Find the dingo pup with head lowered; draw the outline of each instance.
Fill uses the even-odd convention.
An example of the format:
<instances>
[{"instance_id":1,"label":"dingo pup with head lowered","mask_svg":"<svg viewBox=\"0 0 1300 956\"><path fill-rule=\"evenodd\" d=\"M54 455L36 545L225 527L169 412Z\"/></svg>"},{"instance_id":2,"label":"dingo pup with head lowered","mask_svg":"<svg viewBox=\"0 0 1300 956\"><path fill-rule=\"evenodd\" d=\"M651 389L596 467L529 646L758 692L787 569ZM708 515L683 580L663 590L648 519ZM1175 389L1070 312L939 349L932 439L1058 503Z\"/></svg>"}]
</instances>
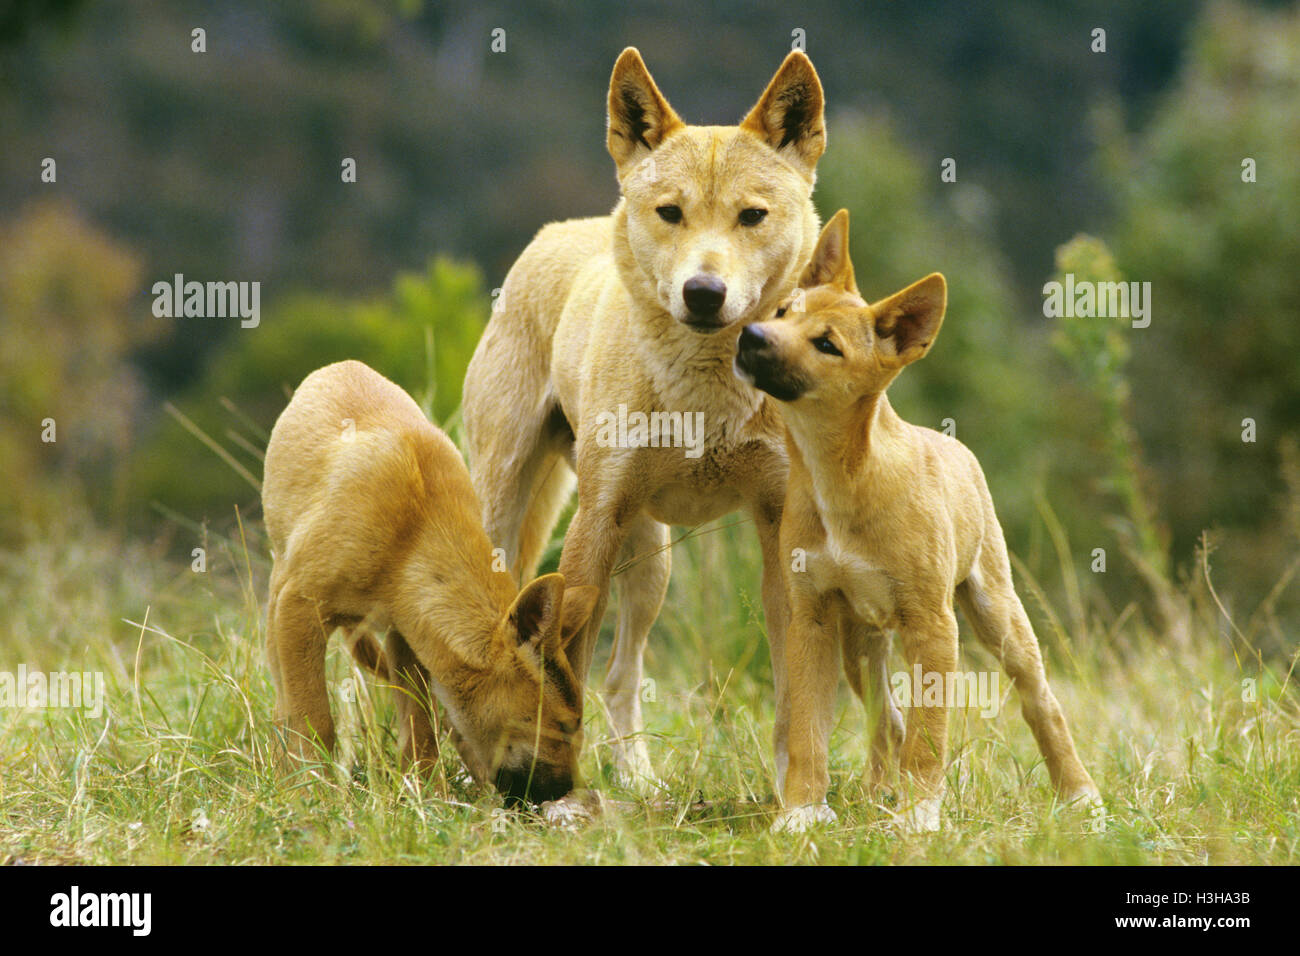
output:
<instances>
[{"instance_id":1,"label":"dingo pup with head lowered","mask_svg":"<svg viewBox=\"0 0 1300 956\"><path fill-rule=\"evenodd\" d=\"M764 397L735 378L731 370L737 336L745 324L767 314L793 287L816 242L819 223L810 198L825 142L822 89L811 63L801 51L789 54L750 113L738 126L686 126L663 98L635 48L618 58L609 87L607 146L616 166L622 197L611 216L545 226L514 264L467 372L463 398L471 468L490 539L503 550L519 580L532 575L577 473L578 506L564 541L559 569L571 585L595 585L601 595L590 621L568 648L575 674L586 678L616 562L629 562L618 581L619 610L606 687L618 770L627 780L653 779L641 731L640 689L644 644L665 596L669 572L668 524L696 525L742 508L756 521L764 562L762 595L777 687L781 691L786 605L777 544L786 468L780 423ZM777 715L778 768L783 758L784 721Z\"/></svg>"},{"instance_id":2,"label":"dingo pup with head lowered","mask_svg":"<svg viewBox=\"0 0 1300 956\"><path fill-rule=\"evenodd\" d=\"M347 631L356 659L393 682L403 760L428 767L439 751L426 704L434 696L446 709L465 765L479 782L494 784L511 802L555 800L572 790L581 731L579 687L561 647L565 637L585 621L596 599L595 588L568 588L559 574L542 576L517 593L508 573L493 570L492 548L482 529L478 502L458 450L403 390L360 362L345 360L307 375L275 424L266 451L262 493L264 517L274 556L267 613L267 652L276 694L276 714L291 752L307 758L319 747L332 752L334 731L325 679L325 643L335 627ZM388 631L382 651L372 635Z\"/></svg>"},{"instance_id":3,"label":"dingo pup with head lowered","mask_svg":"<svg viewBox=\"0 0 1300 956\"><path fill-rule=\"evenodd\" d=\"M872 786L881 785L895 747L910 803L897 817L906 829L937 829L943 779L949 700L913 700L905 724L887 686L888 631L899 630L907 666L929 676L956 673L959 629L953 609L954 594L978 638L1013 679L1053 784L1062 799L1100 801L1097 789L1078 758L1064 715L1046 680L1037 639L1014 589L1006 545L981 468L971 451L952 437L904 422L893 410L884 391L904 367L926 355L940 329L946 305L946 281L936 273L870 306L858 293L848 252L848 215L842 209L827 225L802 280L802 312L780 308L775 319L746 326L738 342L736 373L779 401L791 467L781 530L781 553L806 555L802 571L788 571L791 619L785 645L789 759L777 828L796 829L835 819L825 802L828 786L828 744L841 656L854 692L882 709L872 749Z\"/></svg>"}]
</instances>

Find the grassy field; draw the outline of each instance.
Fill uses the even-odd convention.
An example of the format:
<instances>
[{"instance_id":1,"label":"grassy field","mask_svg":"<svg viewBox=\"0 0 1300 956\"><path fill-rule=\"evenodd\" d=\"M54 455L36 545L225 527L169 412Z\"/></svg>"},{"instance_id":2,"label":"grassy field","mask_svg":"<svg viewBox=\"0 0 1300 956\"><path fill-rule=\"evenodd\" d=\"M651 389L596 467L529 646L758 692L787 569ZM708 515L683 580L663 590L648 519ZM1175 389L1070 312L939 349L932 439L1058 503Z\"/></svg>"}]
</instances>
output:
<instances>
[{"instance_id":1,"label":"grassy field","mask_svg":"<svg viewBox=\"0 0 1300 956\"><path fill-rule=\"evenodd\" d=\"M652 639L644 697L652 757L671 790L666 805L620 791L612 782L600 697L590 694L584 772L592 784L629 805L577 831L549 830L533 817L503 813L496 798L464 781L450 746L432 782L400 774L395 766L386 692L356 673L336 641L329 656L337 711L349 743L336 770L279 775L270 765L272 693L260 650L267 555L255 521L229 539L209 537L205 572L170 565L138 546L122 545L74 520L40 543L3 556L0 591L11 624L0 640L0 669L103 671L108 705L98 721L72 709L0 709L0 862L102 863L775 863L1284 864L1300 860L1300 714L1287 666L1259 669L1221 613L1199 613L1187 650L1146 633L1139 614L1069 625L1020 578L1081 754L1107 799L1105 824L1079 810L1054 806L1044 767L1005 680L999 714L987 719L974 709L956 713L942 833L901 837L859 791L858 776L865 759L865 715L845 688L832 743L832 794L839 823L803 836L772 836L772 695L750 530L733 518L676 545L672 593ZM963 669L988 670L993 661L963 639Z\"/></svg>"}]
</instances>

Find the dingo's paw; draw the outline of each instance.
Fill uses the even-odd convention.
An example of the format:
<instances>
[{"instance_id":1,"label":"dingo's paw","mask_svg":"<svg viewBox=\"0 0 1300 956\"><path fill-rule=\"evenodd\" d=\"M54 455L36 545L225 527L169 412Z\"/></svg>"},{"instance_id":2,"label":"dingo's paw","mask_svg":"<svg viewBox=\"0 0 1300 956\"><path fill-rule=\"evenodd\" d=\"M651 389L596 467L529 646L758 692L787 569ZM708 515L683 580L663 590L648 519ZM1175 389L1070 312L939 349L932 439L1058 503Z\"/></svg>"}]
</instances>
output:
<instances>
[{"instance_id":1,"label":"dingo's paw","mask_svg":"<svg viewBox=\"0 0 1300 956\"><path fill-rule=\"evenodd\" d=\"M661 795L667 792L668 787L655 773L644 741L640 739L619 741L614 748L614 762L613 777L616 785L645 797Z\"/></svg>"},{"instance_id":2,"label":"dingo's paw","mask_svg":"<svg viewBox=\"0 0 1300 956\"><path fill-rule=\"evenodd\" d=\"M1103 800L1095 785L1089 784L1073 790L1068 796L1061 798L1070 811L1085 814L1089 817L1088 830L1094 833L1105 833L1108 825L1108 813Z\"/></svg>"},{"instance_id":3,"label":"dingo's paw","mask_svg":"<svg viewBox=\"0 0 1300 956\"><path fill-rule=\"evenodd\" d=\"M600 794L589 790L577 790L557 800L544 802L540 806L541 815L548 826L560 829L574 830L587 823L601 813L603 804Z\"/></svg>"},{"instance_id":4,"label":"dingo's paw","mask_svg":"<svg viewBox=\"0 0 1300 956\"><path fill-rule=\"evenodd\" d=\"M815 827L836 823L837 816L827 804L823 804L801 806L783 810L778 816L771 828L773 833L803 833Z\"/></svg>"},{"instance_id":5,"label":"dingo's paw","mask_svg":"<svg viewBox=\"0 0 1300 956\"><path fill-rule=\"evenodd\" d=\"M1081 809L1088 810L1104 809L1104 801L1095 785L1089 784L1076 789L1063 799L1063 804L1076 806Z\"/></svg>"},{"instance_id":6,"label":"dingo's paw","mask_svg":"<svg viewBox=\"0 0 1300 956\"><path fill-rule=\"evenodd\" d=\"M921 800L899 812L891 814L893 826L901 833L910 834L940 831L941 826L940 811L942 799L939 795Z\"/></svg>"},{"instance_id":7,"label":"dingo's paw","mask_svg":"<svg viewBox=\"0 0 1300 956\"><path fill-rule=\"evenodd\" d=\"M590 820L592 816L591 811L580 802L571 801L566 797L556 801L549 801L541 805L542 816L548 826L559 829L575 830Z\"/></svg>"}]
</instances>

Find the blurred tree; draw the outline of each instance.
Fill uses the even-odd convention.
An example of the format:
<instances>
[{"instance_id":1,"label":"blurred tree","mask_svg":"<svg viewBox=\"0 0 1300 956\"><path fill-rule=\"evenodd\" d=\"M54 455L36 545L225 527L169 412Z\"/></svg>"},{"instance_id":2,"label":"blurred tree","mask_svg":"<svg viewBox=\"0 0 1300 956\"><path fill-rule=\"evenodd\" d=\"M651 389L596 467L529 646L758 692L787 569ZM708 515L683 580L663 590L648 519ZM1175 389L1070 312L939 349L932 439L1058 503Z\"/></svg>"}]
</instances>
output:
<instances>
[{"instance_id":1,"label":"blurred tree","mask_svg":"<svg viewBox=\"0 0 1300 956\"><path fill-rule=\"evenodd\" d=\"M269 297L291 287L344 295L375 292L399 269L417 269L435 253L476 259L494 286L535 231L550 219L605 213L616 201L617 185L604 145L605 86L620 48L636 43L674 106L692 123L735 123L753 103L799 29L835 110L889 112L910 141L961 162L960 182L983 185L992 230L1027 306L1062 237L1102 226L1106 198L1082 162L1090 145L1080 117L1099 96L1121 96L1139 118L1177 63L1182 36L1200 0L1065 0L1051 5L1005 2L978 9L959 0L914 4L820 0L794 7L779 0L620 6L592 0L439 0L283 0L271 4L245 0L137 0L131 3L87 3L70 35L39 28L0 52L0 209L51 187L37 179L40 158L59 158L59 190L146 256L147 275L262 281ZM212 324L141 357L151 383L166 392L189 382L226 330ZM1101 23L1109 30L1106 54L1090 52L1090 31ZM191 52L190 30L207 30L207 53ZM341 181L342 159L356 159L356 182ZM832 123L828 157L844 148Z\"/></svg>"},{"instance_id":2,"label":"blurred tree","mask_svg":"<svg viewBox=\"0 0 1300 956\"><path fill-rule=\"evenodd\" d=\"M1132 337L1135 308L1111 308L1110 288L1127 282L1105 242L1082 234L1058 248L1056 277L1062 296L1057 302L1057 328L1052 342L1082 387L1069 406L1075 410L1093 404L1082 418L1098 422L1095 428L1059 443L1058 448L1080 446L1067 460L1073 463L1073 480L1080 486L1091 485L1103 494L1120 546L1148 589L1157 616L1157 632L1177 645L1185 645L1190 635L1190 605L1174 585L1167 528L1157 516L1151 480L1135 429L1129 379ZM1086 290L1083 314L1076 314L1077 290ZM1127 291L1122 301L1132 304Z\"/></svg>"},{"instance_id":3,"label":"blurred tree","mask_svg":"<svg viewBox=\"0 0 1300 956\"><path fill-rule=\"evenodd\" d=\"M41 521L62 509L66 496L86 494L91 502L111 511L123 504L122 468L144 392L129 361L132 350L156 338L165 329L137 297L141 268L136 256L88 224L69 205L49 201L32 205L13 220L0 226L0 482L15 505L0 517L0 536L11 538L29 521ZM53 442L48 439L46 420L53 420Z\"/></svg>"},{"instance_id":4,"label":"blurred tree","mask_svg":"<svg viewBox=\"0 0 1300 956\"><path fill-rule=\"evenodd\" d=\"M1128 138L1114 109L1101 119L1102 166L1116 195L1119 214L1112 243L1121 268L1131 279L1151 282L1154 307L1150 327L1131 332L1133 401L1136 424L1161 487L1160 503L1173 526L1175 555L1189 557L1200 530L1220 526L1245 530L1222 541L1225 574L1260 593L1272 585L1285 555L1294 548L1279 517L1284 501L1279 439L1298 430L1300 408L1300 164L1295 159L1300 129L1300 9L1261 10L1227 2L1214 7L1194 29L1185 66L1146 129Z\"/></svg>"}]
</instances>

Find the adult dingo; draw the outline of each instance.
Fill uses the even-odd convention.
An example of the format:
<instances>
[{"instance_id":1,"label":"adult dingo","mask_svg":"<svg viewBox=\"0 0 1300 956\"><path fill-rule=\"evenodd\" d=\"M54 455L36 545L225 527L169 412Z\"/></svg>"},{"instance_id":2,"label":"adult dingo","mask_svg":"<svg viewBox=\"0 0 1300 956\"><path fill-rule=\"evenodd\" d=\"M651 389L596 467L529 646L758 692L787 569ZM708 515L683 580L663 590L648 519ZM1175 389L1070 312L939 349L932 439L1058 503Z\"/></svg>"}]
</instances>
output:
<instances>
[{"instance_id":1,"label":"adult dingo","mask_svg":"<svg viewBox=\"0 0 1300 956\"><path fill-rule=\"evenodd\" d=\"M741 508L753 516L764 559L762 594L777 693L784 700L783 643L787 615L778 539L787 465L780 422L765 397L734 377L732 363L739 331L748 323L767 316L795 284L816 243L819 223L811 199L817 163L826 145L822 86L803 52L790 52L746 119L736 126L690 126L680 119L657 88L638 52L630 47L617 60L608 90L607 146L616 166L622 197L611 215L545 226L514 264L468 370L463 396L471 470L489 538L504 551L518 581L531 577L576 477L579 504L567 532L559 568L570 585L594 585L601 594L591 619L567 648L574 672L585 681L616 562L636 559L617 579L619 602L615 641L605 687L614 733L616 766L626 780L654 780L641 729L640 692L644 644L666 594L670 566L668 525L698 525ZM641 430L610 428L611 415L658 416L660 422L702 425L688 447L677 441L649 441ZM778 775L784 768L785 717L777 713Z\"/></svg>"}]
</instances>

